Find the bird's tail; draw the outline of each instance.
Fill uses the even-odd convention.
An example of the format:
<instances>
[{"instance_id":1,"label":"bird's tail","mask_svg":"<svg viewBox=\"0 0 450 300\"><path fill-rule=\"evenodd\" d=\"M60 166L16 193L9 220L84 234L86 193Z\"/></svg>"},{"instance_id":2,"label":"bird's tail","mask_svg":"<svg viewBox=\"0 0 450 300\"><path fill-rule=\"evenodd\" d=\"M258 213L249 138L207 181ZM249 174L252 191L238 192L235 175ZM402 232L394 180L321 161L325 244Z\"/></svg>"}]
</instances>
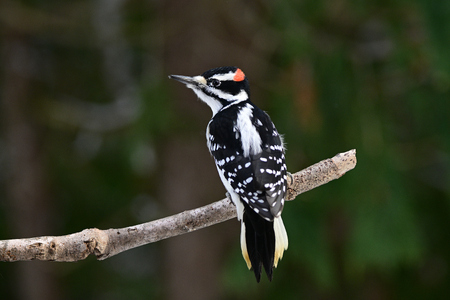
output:
<instances>
[{"instance_id":1,"label":"bird's tail","mask_svg":"<svg viewBox=\"0 0 450 300\"><path fill-rule=\"evenodd\" d=\"M282 258L284 250L288 249L288 237L281 217L276 217L273 222L263 219L251 209L245 211L241 225L241 247L243 256L249 269L253 269L257 282L260 281L261 272L263 266L270 281L272 280L273 268L277 267L278 261Z\"/></svg>"}]
</instances>

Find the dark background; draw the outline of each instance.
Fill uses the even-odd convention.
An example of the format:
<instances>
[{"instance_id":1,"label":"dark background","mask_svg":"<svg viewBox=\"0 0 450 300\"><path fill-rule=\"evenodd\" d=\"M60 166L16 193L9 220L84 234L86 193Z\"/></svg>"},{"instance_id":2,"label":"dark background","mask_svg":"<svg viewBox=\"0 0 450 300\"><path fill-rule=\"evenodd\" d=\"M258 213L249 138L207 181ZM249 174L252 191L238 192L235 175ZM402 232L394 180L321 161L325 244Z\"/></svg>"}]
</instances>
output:
<instances>
[{"instance_id":1,"label":"dark background","mask_svg":"<svg viewBox=\"0 0 450 300\"><path fill-rule=\"evenodd\" d=\"M311 191L286 204L283 216L290 240L289 248L275 273L272 284L265 278L257 285L240 254L238 221L233 220L193 233L135 249L101 262L92 257L76 263L32 262L0 263L0 299L291 299L448 299L450 295L450 196L450 0L367 1L330 0L250 1L34 0L2 0L0 6L0 239L69 234L93 227L116 228L149 221L222 199L225 192L206 147L205 129L212 112L182 85L167 78L168 74L197 75L215 66L238 65L250 80L253 102L268 112L287 143L287 165L291 173L341 152L356 148L358 161L356 168L338 180Z\"/></svg>"}]
</instances>

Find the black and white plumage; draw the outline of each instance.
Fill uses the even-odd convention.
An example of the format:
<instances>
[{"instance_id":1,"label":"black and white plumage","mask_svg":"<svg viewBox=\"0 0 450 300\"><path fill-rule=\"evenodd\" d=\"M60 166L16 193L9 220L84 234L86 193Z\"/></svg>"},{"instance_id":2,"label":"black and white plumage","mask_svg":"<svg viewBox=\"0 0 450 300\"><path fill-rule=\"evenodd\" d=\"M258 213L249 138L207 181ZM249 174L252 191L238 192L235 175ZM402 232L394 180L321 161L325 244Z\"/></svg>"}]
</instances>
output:
<instances>
[{"instance_id":1,"label":"black and white plumage","mask_svg":"<svg viewBox=\"0 0 450 300\"><path fill-rule=\"evenodd\" d=\"M269 116L250 101L250 94L248 80L242 71L236 67L221 67L204 72L202 75L193 77L174 75L169 76L181 82L194 91L201 100L211 107L213 115L207 127L207 145L215 161L219 175L231 199L236 206L238 218L241 222L241 243L242 253L249 269L253 268L258 283L263 266L270 281L272 278L273 268L277 266L279 260L288 246L287 234L281 217L287 186L287 171L285 161L283 141L276 129Z\"/></svg>"}]
</instances>

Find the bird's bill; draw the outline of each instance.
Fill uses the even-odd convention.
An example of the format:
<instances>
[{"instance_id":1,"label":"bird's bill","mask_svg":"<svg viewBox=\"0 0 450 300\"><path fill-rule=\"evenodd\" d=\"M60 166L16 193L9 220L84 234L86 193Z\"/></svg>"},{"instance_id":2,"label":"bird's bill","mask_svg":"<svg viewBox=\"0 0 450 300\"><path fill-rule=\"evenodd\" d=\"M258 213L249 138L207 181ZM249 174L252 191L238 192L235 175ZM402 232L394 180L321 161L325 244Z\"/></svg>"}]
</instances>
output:
<instances>
[{"instance_id":1,"label":"bird's bill","mask_svg":"<svg viewBox=\"0 0 450 300\"><path fill-rule=\"evenodd\" d=\"M178 75L169 75L170 80L171 79L174 79L180 82L186 84L184 85L190 86L197 87L201 85L206 85L206 81L204 77L202 76L197 76L193 77Z\"/></svg>"}]
</instances>

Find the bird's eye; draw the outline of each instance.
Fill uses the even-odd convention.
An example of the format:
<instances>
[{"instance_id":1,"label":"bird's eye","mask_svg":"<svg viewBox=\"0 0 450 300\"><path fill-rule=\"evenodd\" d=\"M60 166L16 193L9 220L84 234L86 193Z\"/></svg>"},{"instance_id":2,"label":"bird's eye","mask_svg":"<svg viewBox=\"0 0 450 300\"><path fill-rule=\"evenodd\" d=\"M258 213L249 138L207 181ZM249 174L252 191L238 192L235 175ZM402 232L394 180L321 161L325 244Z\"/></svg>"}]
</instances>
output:
<instances>
[{"instance_id":1,"label":"bird's eye","mask_svg":"<svg viewBox=\"0 0 450 300\"><path fill-rule=\"evenodd\" d=\"M220 81L216 79L212 79L210 82L210 85L214 87L219 87L221 85L221 81Z\"/></svg>"}]
</instances>

